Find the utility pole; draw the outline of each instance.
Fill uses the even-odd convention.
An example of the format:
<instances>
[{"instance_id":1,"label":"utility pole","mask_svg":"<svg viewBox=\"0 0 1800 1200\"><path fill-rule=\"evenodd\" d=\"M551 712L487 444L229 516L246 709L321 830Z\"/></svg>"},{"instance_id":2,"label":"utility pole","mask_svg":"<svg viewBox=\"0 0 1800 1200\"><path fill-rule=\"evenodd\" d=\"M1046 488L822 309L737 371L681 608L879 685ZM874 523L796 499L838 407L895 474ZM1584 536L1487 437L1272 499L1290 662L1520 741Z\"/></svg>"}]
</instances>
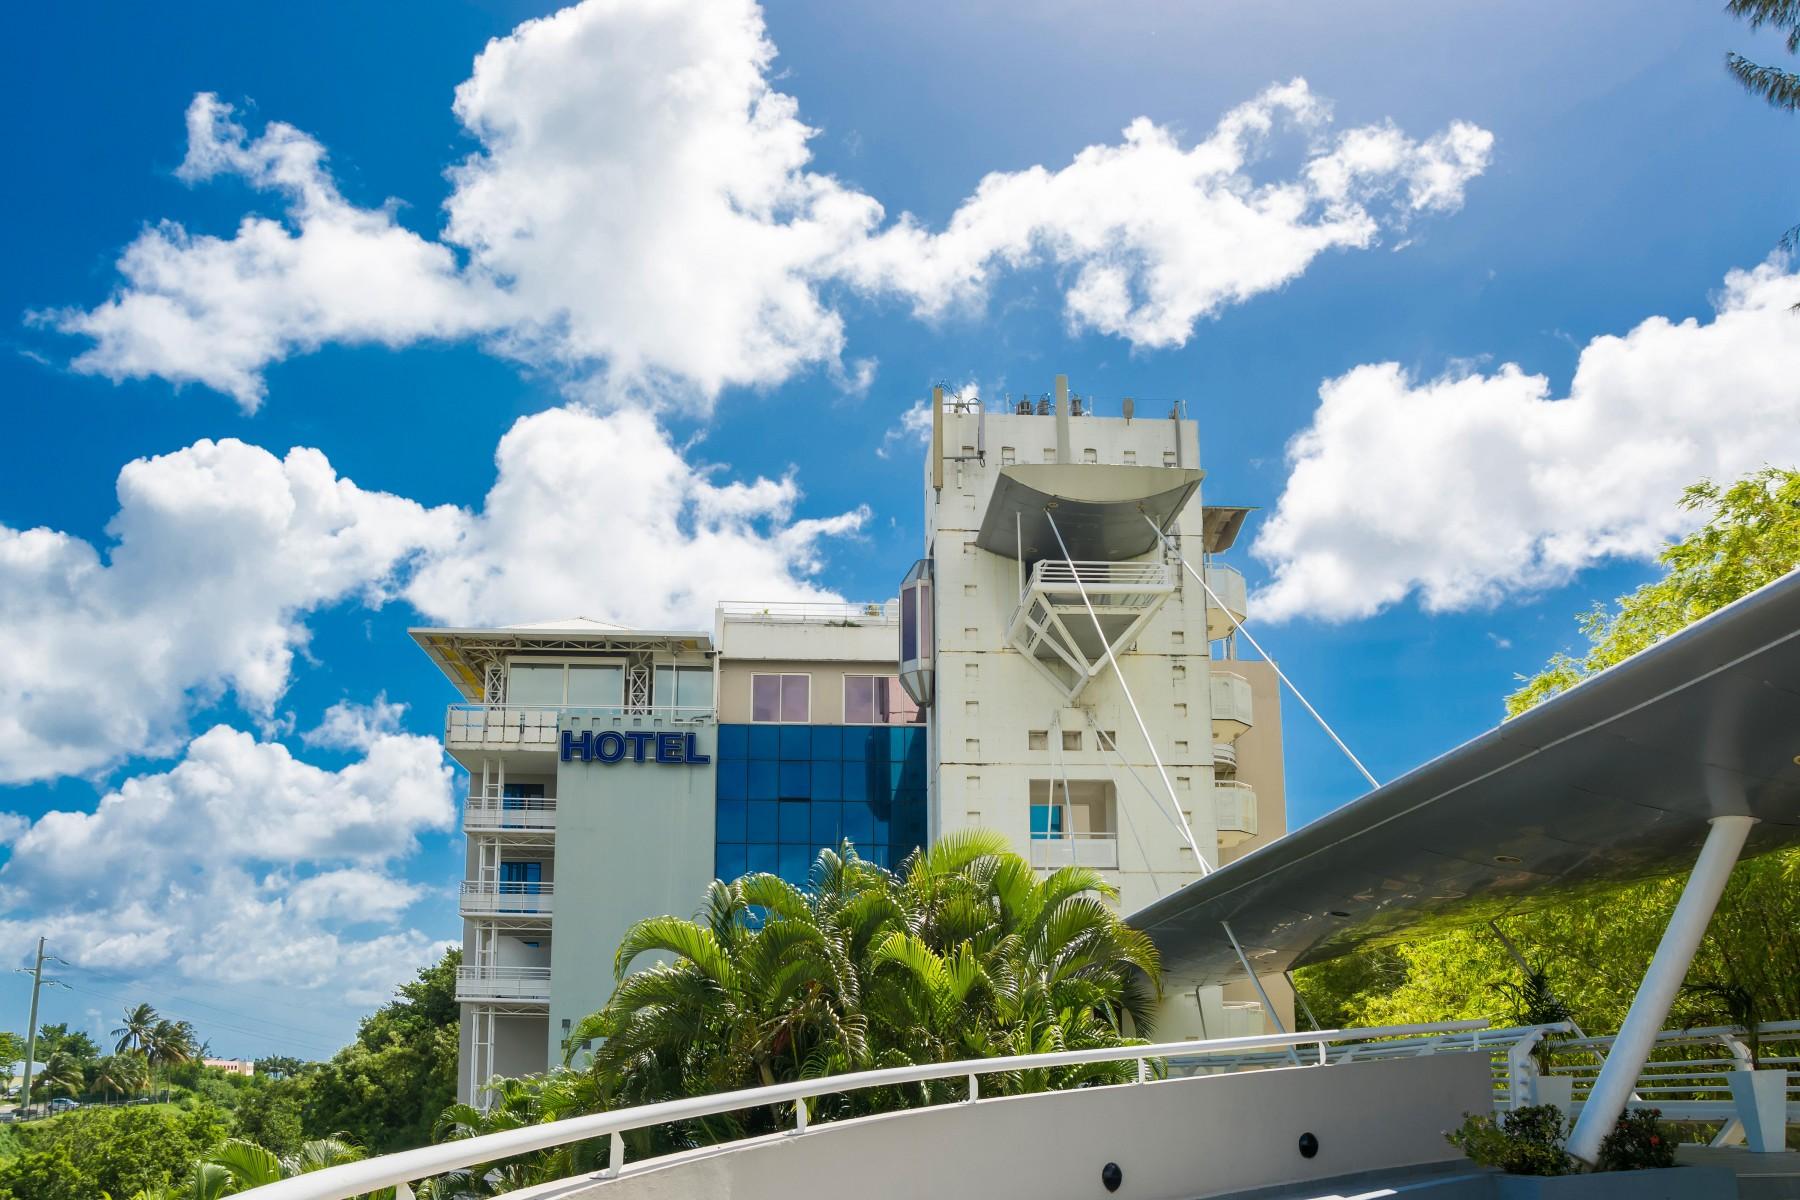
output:
<instances>
[{"instance_id":1,"label":"utility pole","mask_svg":"<svg viewBox=\"0 0 1800 1200\"><path fill-rule=\"evenodd\" d=\"M29 1116L30 1095L38 1030L39 993L43 983L48 982L54 987L59 981L43 979L42 970L47 957L58 962L62 961L46 954L45 948L46 938L40 935L34 967L30 971L20 968L15 969L20 973L32 975L33 981L28 1022L26 1054L22 1088L20 1094L20 1111Z\"/></svg>"}]
</instances>

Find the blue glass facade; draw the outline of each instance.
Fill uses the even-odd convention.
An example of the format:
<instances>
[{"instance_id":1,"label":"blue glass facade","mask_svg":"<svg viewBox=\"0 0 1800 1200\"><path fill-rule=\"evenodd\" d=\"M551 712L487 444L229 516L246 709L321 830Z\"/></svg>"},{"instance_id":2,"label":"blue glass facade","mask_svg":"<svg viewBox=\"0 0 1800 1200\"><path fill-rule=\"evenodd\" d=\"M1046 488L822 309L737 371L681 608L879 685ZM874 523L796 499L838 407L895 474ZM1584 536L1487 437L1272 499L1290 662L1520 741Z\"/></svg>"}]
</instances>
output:
<instances>
[{"instance_id":1,"label":"blue glass facade","mask_svg":"<svg viewBox=\"0 0 1800 1200\"><path fill-rule=\"evenodd\" d=\"M841 726L794 724L721 724L716 749L716 874L728 881L748 872L769 871L801 885L819 851L848 838L861 856L886 866L896 864L926 840L926 732L923 726Z\"/></svg>"}]
</instances>

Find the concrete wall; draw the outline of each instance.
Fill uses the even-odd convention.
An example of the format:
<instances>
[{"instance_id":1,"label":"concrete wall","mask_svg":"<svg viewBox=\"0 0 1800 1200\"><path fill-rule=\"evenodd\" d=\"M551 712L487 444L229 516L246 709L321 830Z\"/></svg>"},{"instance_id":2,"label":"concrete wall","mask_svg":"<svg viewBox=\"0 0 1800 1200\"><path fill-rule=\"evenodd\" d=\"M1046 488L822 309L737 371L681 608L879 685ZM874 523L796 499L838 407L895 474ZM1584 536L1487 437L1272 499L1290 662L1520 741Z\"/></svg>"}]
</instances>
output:
<instances>
[{"instance_id":1,"label":"concrete wall","mask_svg":"<svg viewBox=\"0 0 1800 1200\"><path fill-rule=\"evenodd\" d=\"M1467 1111L1488 1111L1490 1062L1481 1054L1447 1054L1422 1058L1255 1072L964 1103L811 1127L804 1135L778 1135L724 1150L699 1151L632 1169L616 1180L588 1178L514 1192L515 1200L588 1197L648 1200L727 1195L734 1200L785 1200L820 1190L823 1181L852 1180L859 1200L928 1196L1075 1198L1106 1196L1099 1179L1105 1163L1117 1163L1124 1176L1116 1196L1130 1200L1216 1196L1258 1187L1458 1159L1441 1134ZM1318 1139L1318 1155L1308 1160L1298 1152L1299 1137L1309 1131Z\"/></svg>"},{"instance_id":2,"label":"concrete wall","mask_svg":"<svg viewBox=\"0 0 1800 1200\"><path fill-rule=\"evenodd\" d=\"M1234 861L1287 832L1280 681L1271 664L1258 660L1233 660L1217 664L1244 677L1250 683L1256 723L1235 742L1237 761L1236 778L1255 789L1259 826L1259 834L1221 852L1222 862Z\"/></svg>"},{"instance_id":3,"label":"concrete wall","mask_svg":"<svg viewBox=\"0 0 1800 1200\"><path fill-rule=\"evenodd\" d=\"M614 989L613 958L625 931L640 918L661 915L692 916L714 871L715 774L712 765L637 763L628 760L612 764L576 761L558 764L556 857L564 869L558 875L555 902L555 936L547 1042L548 1062L560 1062L564 1020L574 1024L603 1005ZM632 718L635 728L696 732L698 750L710 758L716 750L716 727L711 724L670 726L655 718ZM564 716L563 729L613 728L604 718Z\"/></svg>"},{"instance_id":4,"label":"concrete wall","mask_svg":"<svg viewBox=\"0 0 1800 1200\"><path fill-rule=\"evenodd\" d=\"M839 725L844 723L844 675L893 675L897 674L897 659L891 655L885 659L824 661L789 659L746 662L726 662L721 666L718 685L718 713L720 722L728 724L750 723L752 719L752 677L757 674L790 673L810 675L811 724Z\"/></svg>"}]
</instances>

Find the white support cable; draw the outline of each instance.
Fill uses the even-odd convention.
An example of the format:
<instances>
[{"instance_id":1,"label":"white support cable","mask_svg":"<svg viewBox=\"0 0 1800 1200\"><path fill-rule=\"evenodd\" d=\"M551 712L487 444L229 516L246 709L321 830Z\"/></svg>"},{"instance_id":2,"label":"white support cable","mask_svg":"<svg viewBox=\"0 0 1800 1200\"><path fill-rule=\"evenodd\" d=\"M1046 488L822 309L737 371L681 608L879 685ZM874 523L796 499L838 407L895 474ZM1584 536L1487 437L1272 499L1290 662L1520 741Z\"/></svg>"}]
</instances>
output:
<instances>
[{"instance_id":1,"label":"white support cable","mask_svg":"<svg viewBox=\"0 0 1800 1200\"><path fill-rule=\"evenodd\" d=\"M1180 806L1180 801L1162 763L1150 733L1126 681L1083 583L1077 568L1072 573L1075 583L1109 663L1118 679L1134 718L1144 738L1160 777L1169 795L1173 815L1195 858L1197 868L1203 876L1211 873L1212 868L1201 851ZM1068 549L1053 518L1047 509L1045 515L1066 561L1071 561Z\"/></svg>"},{"instance_id":2,"label":"white support cable","mask_svg":"<svg viewBox=\"0 0 1800 1200\"><path fill-rule=\"evenodd\" d=\"M1207 596L1231 621L1235 632L1242 633L1256 651L1270 666L1322 728L1373 788L1380 788L1380 784L1273 659L1213 591L1202 576L1192 567L1171 542L1168 534L1145 514L1144 519L1158 535L1165 547L1174 554L1183 567L1203 588Z\"/></svg>"}]
</instances>

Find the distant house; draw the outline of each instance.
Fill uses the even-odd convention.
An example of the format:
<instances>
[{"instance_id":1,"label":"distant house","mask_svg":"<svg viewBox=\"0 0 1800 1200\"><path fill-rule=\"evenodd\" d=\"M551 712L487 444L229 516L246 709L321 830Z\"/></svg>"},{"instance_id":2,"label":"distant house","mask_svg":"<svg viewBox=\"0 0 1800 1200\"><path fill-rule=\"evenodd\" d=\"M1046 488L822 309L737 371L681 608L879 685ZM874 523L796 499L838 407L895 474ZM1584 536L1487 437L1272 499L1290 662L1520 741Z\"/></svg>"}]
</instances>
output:
<instances>
[{"instance_id":1,"label":"distant house","mask_svg":"<svg viewBox=\"0 0 1800 1200\"><path fill-rule=\"evenodd\" d=\"M202 1062L204 1066L221 1070L228 1073L251 1077L255 1074L254 1062L249 1060L226 1059L220 1058L203 1058Z\"/></svg>"}]
</instances>

